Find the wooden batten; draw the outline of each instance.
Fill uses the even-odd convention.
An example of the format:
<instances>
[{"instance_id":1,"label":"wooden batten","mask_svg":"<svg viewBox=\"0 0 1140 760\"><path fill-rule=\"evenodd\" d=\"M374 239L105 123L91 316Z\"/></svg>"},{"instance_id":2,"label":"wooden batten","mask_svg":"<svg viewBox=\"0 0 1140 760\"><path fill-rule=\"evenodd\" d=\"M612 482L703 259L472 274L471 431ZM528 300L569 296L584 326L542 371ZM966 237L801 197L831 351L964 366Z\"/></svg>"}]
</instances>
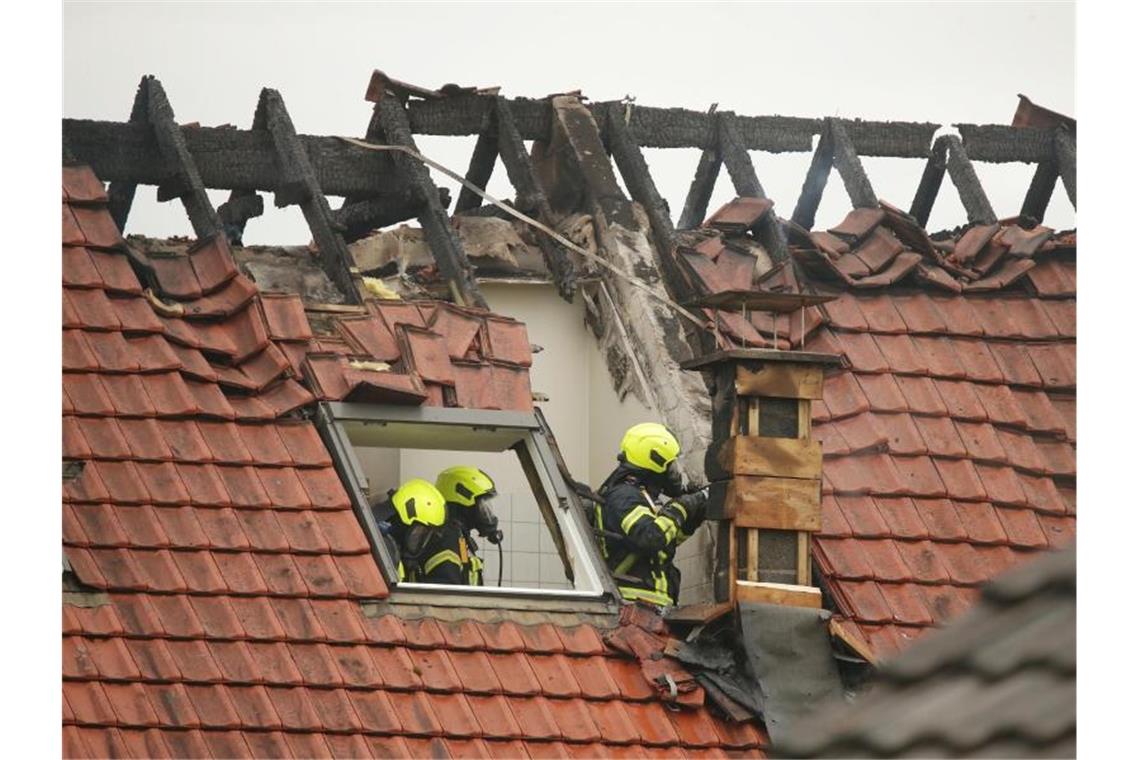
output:
<instances>
[{"instance_id":1,"label":"wooden batten","mask_svg":"<svg viewBox=\"0 0 1140 760\"><path fill-rule=\"evenodd\" d=\"M774 583L754 582L742 580L737 580L735 584L736 601L786 605L818 609L822 607L822 599L820 590L814 587Z\"/></svg>"},{"instance_id":2,"label":"wooden batten","mask_svg":"<svg viewBox=\"0 0 1140 760\"><path fill-rule=\"evenodd\" d=\"M821 481L817 479L805 479L747 476L741 475L735 477L726 484L723 510L725 519L732 519L737 527L762 528L777 530L819 531L821 527Z\"/></svg>"},{"instance_id":3,"label":"wooden batten","mask_svg":"<svg viewBox=\"0 0 1140 760\"><path fill-rule=\"evenodd\" d=\"M802 531L797 534L797 583L806 586L811 584L810 539L810 533Z\"/></svg>"},{"instance_id":4,"label":"wooden batten","mask_svg":"<svg viewBox=\"0 0 1140 760\"><path fill-rule=\"evenodd\" d=\"M741 396L760 396L817 400L822 399L823 379L822 367L815 365L798 365L776 362L770 362L753 369L741 364L736 366L736 393Z\"/></svg>"},{"instance_id":5,"label":"wooden batten","mask_svg":"<svg viewBox=\"0 0 1140 760\"><path fill-rule=\"evenodd\" d=\"M820 442L804 438L774 438L774 437L748 436L733 436L723 443L719 455L720 465L732 476L746 475L819 480L822 472L822 448Z\"/></svg>"}]
</instances>

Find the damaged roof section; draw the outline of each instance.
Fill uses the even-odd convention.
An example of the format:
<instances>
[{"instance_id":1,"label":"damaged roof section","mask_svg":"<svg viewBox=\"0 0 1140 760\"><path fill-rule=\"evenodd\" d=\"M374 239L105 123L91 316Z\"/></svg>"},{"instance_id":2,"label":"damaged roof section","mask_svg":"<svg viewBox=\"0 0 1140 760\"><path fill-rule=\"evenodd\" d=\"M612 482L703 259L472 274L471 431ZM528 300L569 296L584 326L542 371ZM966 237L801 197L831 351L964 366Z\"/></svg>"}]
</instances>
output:
<instances>
[{"instance_id":1,"label":"damaged roof section","mask_svg":"<svg viewBox=\"0 0 1140 760\"><path fill-rule=\"evenodd\" d=\"M714 215L704 229L682 235L690 244L676 249L696 294L735 292L828 294L833 300L792 313L705 311L728 345L769 347L794 348L843 356L844 368L827 376L822 401L813 402L813 429L823 442L823 525L814 542L814 559L837 613L832 625L877 659L896 652L927 629L962 614L978 597L978 585L1043 549L1066 547L1075 538L1076 233L1060 233L1013 218L994 225L974 225L933 240L913 220L887 204L853 210L838 226L808 233L789 227L792 261L772 267L754 234L752 202L740 200ZM735 216L751 227L718 228L716 220Z\"/></svg>"},{"instance_id":2,"label":"damaged roof section","mask_svg":"<svg viewBox=\"0 0 1140 760\"><path fill-rule=\"evenodd\" d=\"M777 748L781 757L1007 757L1075 757L1076 746L1076 550L1049 553L985 586L977 606L942 632L935 633L883 666L872 689L850 705L836 704L800 723Z\"/></svg>"},{"instance_id":3,"label":"damaged roof section","mask_svg":"<svg viewBox=\"0 0 1140 760\"><path fill-rule=\"evenodd\" d=\"M465 364L526 374L531 350L521 323L443 303L386 302L307 313L299 296L259 293L235 263L223 236L213 236L180 253L128 250L111 219L105 189L88 167L70 166L63 173L63 453L72 475L63 485L64 566L86 592L83 605L63 604L63 735L65 756L560 756L733 751L757 756L768 741L751 713L726 721L706 706L691 674L674 659L646 664L604 640L620 640L631 621L580 622L572 615L550 620L537 613L515 613L525 624L499 619L453 621L364 611L390 595L315 425L303 414L323 391L309 367L312 357L335 356L348 372L377 373L380 361L406 367L449 404L448 373ZM349 393L375 394L362 380ZM675 694L659 670L685 689Z\"/></svg>"}]
</instances>

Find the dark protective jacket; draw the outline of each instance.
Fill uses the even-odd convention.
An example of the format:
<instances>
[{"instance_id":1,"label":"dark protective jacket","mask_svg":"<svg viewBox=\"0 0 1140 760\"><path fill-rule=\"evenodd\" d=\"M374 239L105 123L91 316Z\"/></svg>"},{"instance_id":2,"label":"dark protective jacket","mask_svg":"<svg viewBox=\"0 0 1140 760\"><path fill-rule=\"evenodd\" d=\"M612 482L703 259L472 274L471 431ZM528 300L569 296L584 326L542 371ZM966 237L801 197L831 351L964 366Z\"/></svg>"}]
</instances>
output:
<instances>
[{"instance_id":1,"label":"dark protective jacket","mask_svg":"<svg viewBox=\"0 0 1140 760\"><path fill-rule=\"evenodd\" d=\"M447 502L448 524L460 533L461 547L460 557L462 561L461 573L462 577L461 583L472 586L480 586L484 585L483 570L483 560L477 555L478 545L470 533L478 528L474 523L473 515L477 512L474 508L452 502Z\"/></svg>"},{"instance_id":2,"label":"dark protective jacket","mask_svg":"<svg viewBox=\"0 0 1140 760\"><path fill-rule=\"evenodd\" d=\"M642 600L662 606L676 603L680 588L680 571L671 563L677 547L693 533L704 519L703 501L698 499L664 497L664 505L658 506L659 497L671 488L664 477L622 462L606 480L599 490L605 504L595 506L594 527L603 556L624 598L631 600Z\"/></svg>"},{"instance_id":3,"label":"dark protective jacket","mask_svg":"<svg viewBox=\"0 0 1140 760\"><path fill-rule=\"evenodd\" d=\"M373 508L374 515L379 523L385 523L389 526L386 534L390 545L394 545L399 557L400 581L441 584L465 585L464 563L466 555L466 544L460 527L449 520L441 526L418 526L430 533L419 554L412 554L408 539L409 533L415 526L406 526L398 517L390 501L385 501Z\"/></svg>"}]
</instances>

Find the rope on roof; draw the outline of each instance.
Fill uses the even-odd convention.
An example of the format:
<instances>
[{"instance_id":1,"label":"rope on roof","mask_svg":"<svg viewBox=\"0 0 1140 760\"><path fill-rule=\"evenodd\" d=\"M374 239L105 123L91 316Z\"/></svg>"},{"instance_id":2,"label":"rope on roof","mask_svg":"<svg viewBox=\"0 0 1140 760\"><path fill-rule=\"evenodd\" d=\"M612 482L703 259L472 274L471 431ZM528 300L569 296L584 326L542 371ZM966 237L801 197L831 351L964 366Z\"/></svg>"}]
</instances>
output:
<instances>
[{"instance_id":1,"label":"rope on roof","mask_svg":"<svg viewBox=\"0 0 1140 760\"><path fill-rule=\"evenodd\" d=\"M610 262L590 252L574 243L550 227L522 212L501 200L494 197L464 177L407 146L397 145L381 145L350 137L340 136L341 140L365 149L380 151L396 151L404 153L460 183L469 190L514 217L549 236L569 250L605 268L632 286L642 290L700 328L716 334L715 330L675 301L657 292L649 286L631 277Z\"/></svg>"}]
</instances>

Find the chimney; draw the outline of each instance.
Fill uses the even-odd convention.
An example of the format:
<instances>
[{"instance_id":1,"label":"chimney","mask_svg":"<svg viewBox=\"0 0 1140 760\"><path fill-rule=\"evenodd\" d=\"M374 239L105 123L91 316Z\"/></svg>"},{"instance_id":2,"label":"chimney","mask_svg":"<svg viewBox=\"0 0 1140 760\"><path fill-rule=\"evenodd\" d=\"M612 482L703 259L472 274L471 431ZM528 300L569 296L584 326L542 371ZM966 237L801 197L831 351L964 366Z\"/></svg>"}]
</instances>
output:
<instances>
[{"instance_id":1,"label":"chimney","mask_svg":"<svg viewBox=\"0 0 1140 760\"><path fill-rule=\"evenodd\" d=\"M821 529L821 489L822 461L821 444L811 436L811 401L822 398L824 368L841 362L837 355L766 349L734 349L717 351L685 363L683 368L703 372L712 397L712 440L704 465L710 485L709 519L718 521L714 586L717 602L756 602L819 608L821 604L820 590L811 583L810 536ZM832 299L822 296L783 294L774 308L772 294L749 292L739 294L746 301L720 307L744 311L748 305L771 311L788 311Z\"/></svg>"}]
</instances>

